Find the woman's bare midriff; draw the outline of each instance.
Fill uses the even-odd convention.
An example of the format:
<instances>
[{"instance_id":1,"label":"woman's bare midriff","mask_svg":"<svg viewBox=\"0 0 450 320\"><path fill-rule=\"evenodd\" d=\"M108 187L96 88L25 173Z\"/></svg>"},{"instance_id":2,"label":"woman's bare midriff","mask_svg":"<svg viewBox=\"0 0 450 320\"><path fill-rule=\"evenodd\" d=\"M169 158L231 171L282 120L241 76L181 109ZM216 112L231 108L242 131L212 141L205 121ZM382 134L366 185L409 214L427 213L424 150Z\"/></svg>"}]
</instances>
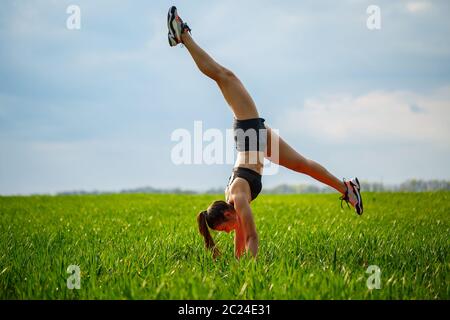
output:
<instances>
[{"instance_id":1,"label":"woman's bare midriff","mask_svg":"<svg viewBox=\"0 0 450 320\"><path fill-rule=\"evenodd\" d=\"M256 151L247 151L243 152L238 152L236 161L234 167L240 167L247 168L253 170L262 175L263 171L264 161L264 152ZM225 197L229 203L233 203L231 195L235 195L241 193L246 193L249 197L249 203L251 200L251 192L250 187L245 179L237 177L230 186L227 187L225 191Z\"/></svg>"},{"instance_id":2,"label":"woman's bare midriff","mask_svg":"<svg viewBox=\"0 0 450 320\"><path fill-rule=\"evenodd\" d=\"M244 152L238 152L237 154L237 158L234 167L241 167L250 169L255 171L261 175L263 174L264 160L264 152L258 151L246 151Z\"/></svg>"}]
</instances>

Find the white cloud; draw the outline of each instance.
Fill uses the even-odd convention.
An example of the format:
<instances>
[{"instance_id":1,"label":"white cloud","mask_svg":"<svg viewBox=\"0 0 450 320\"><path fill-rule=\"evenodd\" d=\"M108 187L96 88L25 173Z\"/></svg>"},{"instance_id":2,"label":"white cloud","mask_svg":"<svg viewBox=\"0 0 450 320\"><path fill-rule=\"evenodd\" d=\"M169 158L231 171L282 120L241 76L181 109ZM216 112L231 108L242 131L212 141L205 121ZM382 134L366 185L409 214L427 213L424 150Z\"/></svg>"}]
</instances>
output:
<instances>
[{"instance_id":1,"label":"white cloud","mask_svg":"<svg viewBox=\"0 0 450 320\"><path fill-rule=\"evenodd\" d=\"M450 147L450 127L447 122L450 117L450 85L427 94L420 94L408 91L374 91L364 95L355 97L349 94L339 94L307 99L302 108L290 109L278 118L275 123L282 130L312 137L326 142L367 143L424 143L446 148Z\"/></svg>"},{"instance_id":2,"label":"white cloud","mask_svg":"<svg viewBox=\"0 0 450 320\"><path fill-rule=\"evenodd\" d=\"M417 13L426 11L431 8L431 4L430 2L422 1L414 1L412 2L408 2L406 5L407 10L412 13Z\"/></svg>"}]
</instances>

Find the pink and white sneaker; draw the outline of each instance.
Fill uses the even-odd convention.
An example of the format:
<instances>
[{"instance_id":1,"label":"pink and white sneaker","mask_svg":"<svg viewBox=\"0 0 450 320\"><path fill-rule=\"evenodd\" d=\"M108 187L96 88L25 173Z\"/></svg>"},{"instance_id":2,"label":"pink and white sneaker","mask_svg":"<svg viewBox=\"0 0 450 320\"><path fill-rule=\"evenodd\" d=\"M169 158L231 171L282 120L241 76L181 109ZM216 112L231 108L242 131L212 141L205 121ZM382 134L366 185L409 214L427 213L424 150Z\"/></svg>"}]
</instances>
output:
<instances>
[{"instance_id":1,"label":"pink and white sneaker","mask_svg":"<svg viewBox=\"0 0 450 320\"><path fill-rule=\"evenodd\" d=\"M345 181L345 179L343 179L343 181L347 188L345 194L340 197L341 203L341 208L342 206L342 201L346 201L347 205L348 205L349 201L350 203L355 209L355 210L358 215L362 215L363 211L363 203L362 198L360 192L360 184L357 178L355 178L349 181Z\"/></svg>"}]
</instances>

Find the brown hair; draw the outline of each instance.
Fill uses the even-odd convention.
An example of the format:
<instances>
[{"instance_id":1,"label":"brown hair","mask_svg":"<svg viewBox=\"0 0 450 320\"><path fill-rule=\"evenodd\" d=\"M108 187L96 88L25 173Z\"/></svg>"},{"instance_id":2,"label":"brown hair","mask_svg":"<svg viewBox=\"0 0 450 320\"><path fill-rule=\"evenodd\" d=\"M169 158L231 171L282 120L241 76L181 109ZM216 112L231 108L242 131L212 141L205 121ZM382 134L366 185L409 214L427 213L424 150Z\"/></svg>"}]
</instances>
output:
<instances>
[{"instance_id":1,"label":"brown hair","mask_svg":"<svg viewBox=\"0 0 450 320\"><path fill-rule=\"evenodd\" d=\"M197 217L197 220L200 234L203 236L205 243L206 248L213 251L213 256L216 257L219 255L219 251L216 246L214 241L209 231L209 228L213 229L219 225L227 221L227 219L225 216L225 212L233 209L233 206L224 201L214 201L206 210L199 213Z\"/></svg>"}]
</instances>

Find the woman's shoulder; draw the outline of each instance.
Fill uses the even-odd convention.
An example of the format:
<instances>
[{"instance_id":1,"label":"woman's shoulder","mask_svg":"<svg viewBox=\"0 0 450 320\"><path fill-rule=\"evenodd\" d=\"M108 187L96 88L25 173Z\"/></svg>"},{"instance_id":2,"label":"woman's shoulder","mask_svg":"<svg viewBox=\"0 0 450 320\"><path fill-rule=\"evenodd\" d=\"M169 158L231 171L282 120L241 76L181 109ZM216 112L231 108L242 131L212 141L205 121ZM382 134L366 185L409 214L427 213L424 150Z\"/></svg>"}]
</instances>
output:
<instances>
[{"instance_id":1,"label":"woman's shoulder","mask_svg":"<svg viewBox=\"0 0 450 320\"><path fill-rule=\"evenodd\" d=\"M249 201L250 203L251 199L251 192L250 187L248 183L245 179L240 177L236 177L228 191L228 198L229 202L236 202L236 199L245 199Z\"/></svg>"}]
</instances>

